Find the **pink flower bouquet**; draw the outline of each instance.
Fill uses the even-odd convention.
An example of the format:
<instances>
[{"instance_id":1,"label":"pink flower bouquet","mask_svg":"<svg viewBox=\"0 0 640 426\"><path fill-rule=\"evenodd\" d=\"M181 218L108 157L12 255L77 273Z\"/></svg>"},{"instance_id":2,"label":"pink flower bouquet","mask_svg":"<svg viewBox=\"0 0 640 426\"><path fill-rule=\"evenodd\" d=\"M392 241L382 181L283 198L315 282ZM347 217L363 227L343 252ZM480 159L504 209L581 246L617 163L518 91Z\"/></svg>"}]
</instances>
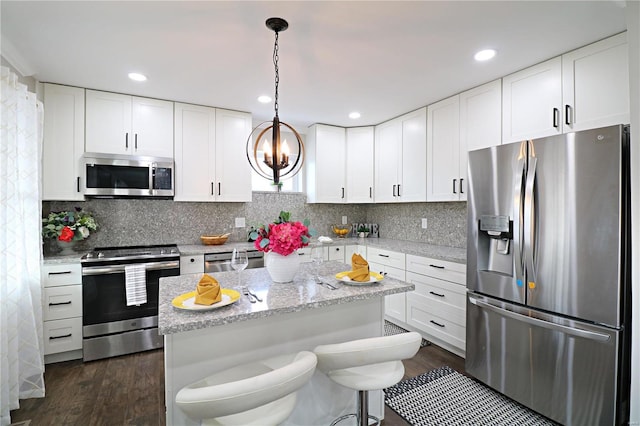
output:
<instances>
[{"instance_id":1,"label":"pink flower bouquet","mask_svg":"<svg viewBox=\"0 0 640 426\"><path fill-rule=\"evenodd\" d=\"M271 224L261 225L255 230L251 232L250 237L257 249L266 253L271 251L286 256L303 247L308 246L312 236L316 232L309 228L309 221L299 222L290 222L290 213L281 211L278 220Z\"/></svg>"}]
</instances>

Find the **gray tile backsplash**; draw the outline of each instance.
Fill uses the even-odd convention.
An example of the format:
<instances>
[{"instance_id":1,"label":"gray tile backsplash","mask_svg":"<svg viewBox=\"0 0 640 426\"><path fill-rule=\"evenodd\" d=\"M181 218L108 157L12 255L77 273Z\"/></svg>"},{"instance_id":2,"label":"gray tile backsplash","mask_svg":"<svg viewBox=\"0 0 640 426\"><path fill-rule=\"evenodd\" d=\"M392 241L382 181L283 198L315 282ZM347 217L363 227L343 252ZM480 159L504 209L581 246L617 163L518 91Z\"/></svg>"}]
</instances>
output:
<instances>
[{"instance_id":1,"label":"gray tile backsplash","mask_svg":"<svg viewBox=\"0 0 640 426\"><path fill-rule=\"evenodd\" d=\"M305 193L254 192L252 203L225 203L179 202L168 200L138 199L89 199L83 202L65 202L43 201L43 216L50 211L70 210L77 206L93 212L100 225L100 229L81 245L87 249L94 247L177 243L182 244L199 244L201 235L232 232L231 240L240 241L245 239L247 230L251 226L275 220L281 210L290 211L294 220L309 219L318 236L323 235L334 237L331 230L331 224L341 223L342 216L347 216L348 223L379 223L380 237L422 242L453 247L466 247L466 203L354 204L349 205L331 204L307 204ZM240 229L234 227L236 217L245 217L246 228ZM428 220L428 230L421 229L420 222L425 216Z\"/></svg>"}]
</instances>

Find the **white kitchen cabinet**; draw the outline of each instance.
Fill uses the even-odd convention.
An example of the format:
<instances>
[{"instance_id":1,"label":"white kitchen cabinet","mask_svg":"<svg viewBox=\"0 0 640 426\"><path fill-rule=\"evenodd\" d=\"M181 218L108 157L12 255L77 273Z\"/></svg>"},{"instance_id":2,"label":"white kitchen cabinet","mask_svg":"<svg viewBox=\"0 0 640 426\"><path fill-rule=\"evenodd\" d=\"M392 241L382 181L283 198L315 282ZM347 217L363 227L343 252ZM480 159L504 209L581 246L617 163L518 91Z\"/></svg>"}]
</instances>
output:
<instances>
[{"instance_id":1,"label":"white kitchen cabinet","mask_svg":"<svg viewBox=\"0 0 640 426\"><path fill-rule=\"evenodd\" d=\"M374 127L355 127L346 129L346 188L347 203L373 203L374 171Z\"/></svg>"},{"instance_id":2,"label":"white kitchen cabinet","mask_svg":"<svg viewBox=\"0 0 640 426\"><path fill-rule=\"evenodd\" d=\"M86 89L86 134L85 151L95 153L122 154L138 156L147 156L173 158L173 140L174 106L173 102L114 93L91 90Z\"/></svg>"},{"instance_id":3,"label":"white kitchen cabinet","mask_svg":"<svg viewBox=\"0 0 640 426\"><path fill-rule=\"evenodd\" d=\"M379 273L386 276L403 281L405 281L405 254L369 246L367 249L367 254L366 258L369 264L370 271ZM393 320L399 321L402 323L406 323L406 293L402 293L385 296L385 316Z\"/></svg>"},{"instance_id":4,"label":"white kitchen cabinet","mask_svg":"<svg viewBox=\"0 0 640 426\"><path fill-rule=\"evenodd\" d=\"M350 265L353 254L358 254L362 256L365 260L367 256L367 249L366 245L354 244L347 244L345 247L345 263Z\"/></svg>"},{"instance_id":5,"label":"white kitchen cabinet","mask_svg":"<svg viewBox=\"0 0 640 426\"><path fill-rule=\"evenodd\" d=\"M343 245L333 245L328 247L328 259L331 261L338 261L344 263L345 261L345 246Z\"/></svg>"},{"instance_id":6,"label":"white kitchen cabinet","mask_svg":"<svg viewBox=\"0 0 640 426\"><path fill-rule=\"evenodd\" d=\"M466 186L468 151L501 144L501 80L496 80L428 106L427 115L427 201L466 201Z\"/></svg>"},{"instance_id":7,"label":"white kitchen cabinet","mask_svg":"<svg viewBox=\"0 0 640 426\"><path fill-rule=\"evenodd\" d=\"M175 103L175 166L176 172L174 201L227 201L248 202L252 200L251 187L251 171L246 156L246 140L251 130L251 119L250 114L195 105Z\"/></svg>"},{"instance_id":8,"label":"white kitchen cabinet","mask_svg":"<svg viewBox=\"0 0 640 426\"><path fill-rule=\"evenodd\" d=\"M85 90L81 88L45 83L44 88L44 131L42 157L42 200L53 200L80 201L84 200L81 181L83 175L82 170L82 158L84 151L85 128L84 124L85 98Z\"/></svg>"},{"instance_id":9,"label":"white kitchen cabinet","mask_svg":"<svg viewBox=\"0 0 640 426\"><path fill-rule=\"evenodd\" d=\"M309 203L343 203L347 202L346 181L346 132L344 128L319 124L315 124L309 127L306 137L306 152L307 158L305 159L306 177L307 199Z\"/></svg>"},{"instance_id":10,"label":"white kitchen cabinet","mask_svg":"<svg viewBox=\"0 0 640 426\"><path fill-rule=\"evenodd\" d=\"M503 143L514 142L616 124L625 124L629 122L629 93L628 60L626 33L620 34L565 54L503 78Z\"/></svg>"},{"instance_id":11,"label":"white kitchen cabinet","mask_svg":"<svg viewBox=\"0 0 640 426\"><path fill-rule=\"evenodd\" d=\"M50 363L82 358L82 285L81 264L77 263L44 264L42 269L43 303L43 333L45 362Z\"/></svg>"},{"instance_id":12,"label":"white kitchen cabinet","mask_svg":"<svg viewBox=\"0 0 640 426\"><path fill-rule=\"evenodd\" d=\"M180 274L204 273L205 262L204 261L204 255L180 255Z\"/></svg>"},{"instance_id":13,"label":"white kitchen cabinet","mask_svg":"<svg viewBox=\"0 0 640 426\"><path fill-rule=\"evenodd\" d=\"M425 107L376 126L375 133L375 175L374 196L375 202L417 202L426 201L426 168L427 164L426 145L426 128L427 120Z\"/></svg>"},{"instance_id":14,"label":"white kitchen cabinet","mask_svg":"<svg viewBox=\"0 0 640 426\"><path fill-rule=\"evenodd\" d=\"M406 321L408 325L422 332L431 340L439 345L464 357L466 336L466 278L465 265L446 261L411 255L406 256L406 281L415 285L415 292L407 293L406 310Z\"/></svg>"}]
</instances>

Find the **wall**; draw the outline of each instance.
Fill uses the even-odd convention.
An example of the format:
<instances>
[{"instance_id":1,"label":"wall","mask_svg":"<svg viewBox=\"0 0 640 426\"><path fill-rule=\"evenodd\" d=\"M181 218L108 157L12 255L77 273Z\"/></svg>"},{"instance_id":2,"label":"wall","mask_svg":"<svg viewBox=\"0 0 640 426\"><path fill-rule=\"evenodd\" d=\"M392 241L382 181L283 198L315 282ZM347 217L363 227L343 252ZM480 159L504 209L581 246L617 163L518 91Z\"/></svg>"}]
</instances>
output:
<instances>
[{"instance_id":1,"label":"wall","mask_svg":"<svg viewBox=\"0 0 640 426\"><path fill-rule=\"evenodd\" d=\"M305 193L254 192L252 203L193 203L148 199L89 199L83 202L43 202L43 216L52 211L72 210L77 207L93 212L100 226L100 230L78 246L78 250L88 250L94 247L123 246L172 243L185 244L200 244L200 235L232 232L231 241L245 240L247 229L234 228L235 217L244 217L248 227L275 220L281 210L290 211L294 220L309 219L319 235L333 236L330 225L341 222L342 216L347 216L348 222L380 223L380 237L393 238L459 247L465 247L466 203L428 203L365 205L307 204ZM428 218L430 227L426 230L419 229L422 216ZM52 254L56 250L45 244L45 254Z\"/></svg>"}]
</instances>

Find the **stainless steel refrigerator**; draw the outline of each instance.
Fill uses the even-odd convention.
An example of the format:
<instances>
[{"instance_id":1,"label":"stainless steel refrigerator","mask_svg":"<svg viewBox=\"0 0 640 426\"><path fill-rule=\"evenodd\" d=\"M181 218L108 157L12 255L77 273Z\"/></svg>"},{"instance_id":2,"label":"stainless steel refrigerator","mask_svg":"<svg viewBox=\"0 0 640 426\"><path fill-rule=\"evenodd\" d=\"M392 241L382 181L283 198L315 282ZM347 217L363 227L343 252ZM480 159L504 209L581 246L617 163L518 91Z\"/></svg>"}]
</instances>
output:
<instances>
[{"instance_id":1,"label":"stainless steel refrigerator","mask_svg":"<svg viewBox=\"0 0 640 426\"><path fill-rule=\"evenodd\" d=\"M492 388L551 419L566 425L605 425L627 423L629 416L631 296L630 289L630 224L629 127L620 125L510 144L469 152L468 173L468 214L466 372Z\"/></svg>"}]
</instances>

